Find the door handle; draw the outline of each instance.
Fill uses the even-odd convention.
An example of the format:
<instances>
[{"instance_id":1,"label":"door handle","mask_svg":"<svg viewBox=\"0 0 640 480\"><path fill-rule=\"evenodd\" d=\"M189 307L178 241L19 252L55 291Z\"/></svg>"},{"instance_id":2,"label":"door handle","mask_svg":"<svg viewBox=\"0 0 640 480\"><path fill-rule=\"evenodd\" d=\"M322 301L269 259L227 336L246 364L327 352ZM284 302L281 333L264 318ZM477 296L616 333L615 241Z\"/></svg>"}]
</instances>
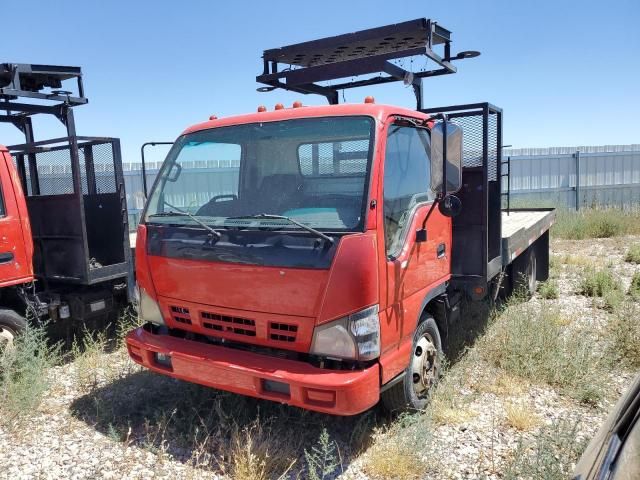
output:
<instances>
[{"instance_id":1,"label":"door handle","mask_svg":"<svg viewBox=\"0 0 640 480\"><path fill-rule=\"evenodd\" d=\"M12 262L14 258L14 256L12 252L4 252L0 253L0 264L3 264Z\"/></svg>"},{"instance_id":2,"label":"door handle","mask_svg":"<svg viewBox=\"0 0 640 480\"><path fill-rule=\"evenodd\" d=\"M437 258L443 258L445 255L446 251L446 247L444 243L440 243L437 247Z\"/></svg>"}]
</instances>

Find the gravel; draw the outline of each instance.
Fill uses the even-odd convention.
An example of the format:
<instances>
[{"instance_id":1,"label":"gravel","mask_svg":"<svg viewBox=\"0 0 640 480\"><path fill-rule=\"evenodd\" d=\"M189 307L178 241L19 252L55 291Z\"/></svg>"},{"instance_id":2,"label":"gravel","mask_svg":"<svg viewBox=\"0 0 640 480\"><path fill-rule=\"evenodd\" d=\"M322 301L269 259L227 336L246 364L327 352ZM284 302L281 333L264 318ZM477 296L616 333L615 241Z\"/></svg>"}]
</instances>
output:
<instances>
[{"instance_id":1,"label":"gravel","mask_svg":"<svg viewBox=\"0 0 640 480\"><path fill-rule=\"evenodd\" d=\"M0 427L0 479L69 479L100 478L106 479L187 478L223 478L219 473L199 468L190 459L192 452L187 451L182 455L170 454L155 447L149 447L104 433L71 413L72 402L87 394L87 388L78 385L75 363L71 362L51 369L52 385L38 410L16 425ZM539 429L559 419L580 420L580 435L590 439L605 418L608 411L631 381L632 373L622 370L611 373L610 394L596 409L581 405L546 386L531 386L518 393L502 396L492 392L479 392L462 384L459 393L472 414L461 423L433 427L442 461L438 465L438 478L466 479L484 476L491 479L501 479L504 466L511 458L521 442L532 439ZM587 263L610 267L627 289L631 276L640 267L624 262L624 256L629 245L640 237L623 237L611 239L574 241L552 241L553 258L557 266L554 271L559 287L559 299L553 301L577 326L605 331L608 314L594 304L593 300L576 294L581 271ZM505 422L505 404L523 401L540 420L539 425L530 431L521 432ZM362 467L367 458L367 451L343 466L344 472L341 477L345 479L367 479ZM113 365L117 375L134 371L123 350L105 354L108 365ZM102 382L112 381L112 373L103 377ZM531 302L543 302L537 296Z\"/></svg>"}]
</instances>

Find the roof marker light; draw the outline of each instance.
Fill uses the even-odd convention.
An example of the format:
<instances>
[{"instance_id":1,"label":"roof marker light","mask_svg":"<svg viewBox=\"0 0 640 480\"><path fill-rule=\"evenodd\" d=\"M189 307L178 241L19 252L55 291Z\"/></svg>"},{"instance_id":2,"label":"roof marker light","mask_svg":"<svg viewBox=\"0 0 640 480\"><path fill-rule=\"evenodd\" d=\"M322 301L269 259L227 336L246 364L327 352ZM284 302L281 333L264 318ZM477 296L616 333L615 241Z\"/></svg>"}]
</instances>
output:
<instances>
[{"instance_id":1,"label":"roof marker light","mask_svg":"<svg viewBox=\"0 0 640 480\"><path fill-rule=\"evenodd\" d=\"M267 110L266 106L262 105L260 105L259 107L258 105L257 112L261 113L262 112L268 111Z\"/></svg>"},{"instance_id":2,"label":"roof marker light","mask_svg":"<svg viewBox=\"0 0 640 480\"><path fill-rule=\"evenodd\" d=\"M367 96L366 98L365 96L364 103L367 104L374 104L375 102L375 98L372 96Z\"/></svg>"},{"instance_id":3,"label":"roof marker light","mask_svg":"<svg viewBox=\"0 0 640 480\"><path fill-rule=\"evenodd\" d=\"M215 115L211 115L209 118L209 120L216 120L219 118Z\"/></svg>"},{"instance_id":4,"label":"roof marker light","mask_svg":"<svg viewBox=\"0 0 640 480\"><path fill-rule=\"evenodd\" d=\"M284 109L284 105L281 103L277 103L275 106L275 110L280 110Z\"/></svg>"},{"instance_id":5,"label":"roof marker light","mask_svg":"<svg viewBox=\"0 0 640 480\"><path fill-rule=\"evenodd\" d=\"M302 102L300 101L296 101L294 102L293 103L293 108L299 108L303 106Z\"/></svg>"}]
</instances>

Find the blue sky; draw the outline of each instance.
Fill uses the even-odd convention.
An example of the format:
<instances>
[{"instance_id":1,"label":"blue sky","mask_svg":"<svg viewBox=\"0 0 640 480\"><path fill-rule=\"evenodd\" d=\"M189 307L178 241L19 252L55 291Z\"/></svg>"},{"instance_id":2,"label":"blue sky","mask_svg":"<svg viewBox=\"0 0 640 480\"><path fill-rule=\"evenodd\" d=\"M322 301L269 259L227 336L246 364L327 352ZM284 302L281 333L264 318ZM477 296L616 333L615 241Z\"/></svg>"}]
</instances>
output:
<instances>
[{"instance_id":1,"label":"blue sky","mask_svg":"<svg viewBox=\"0 0 640 480\"><path fill-rule=\"evenodd\" d=\"M457 63L459 73L425 81L425 105L434 106L487 100L505 109L504 143L520 147L534 147L640 143L640 0L579 1L459 1L347 0L249 2L114 0L107 2L51 1L11 2L3 7L3 35L1 62L16 62L78 65L83 68L89 105L75 109L79 134L121 137L125 161L138 161L140 144L150 140L172 140L187 126L207 119L210 114L224 116L255 111L256 105L290 104L298 98L306 104L324 104L323 98L280 92L257 94L255 76L262 70L261 54L264 49L421 17L432 18L453 32L453 51L481 50L481 57ZM346 91L347 102L358 102L371 93L377 102L413 106L412 91L398 84ZM54 121L35 121L38 140L61 135L63 131ZM22 141L17 131L0 124L0 143L10 144Z\"/></svg>"}]
</instances>

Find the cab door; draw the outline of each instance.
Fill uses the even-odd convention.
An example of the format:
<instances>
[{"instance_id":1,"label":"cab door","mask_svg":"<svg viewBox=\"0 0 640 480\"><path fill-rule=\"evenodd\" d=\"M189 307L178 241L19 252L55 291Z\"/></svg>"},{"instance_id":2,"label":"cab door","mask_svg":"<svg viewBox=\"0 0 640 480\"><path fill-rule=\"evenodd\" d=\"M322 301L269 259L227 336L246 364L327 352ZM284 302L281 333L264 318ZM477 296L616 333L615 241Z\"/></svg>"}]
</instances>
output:
<instances>
[{"instance_id":1,"label":"cab door","mask_svg":"<svg viewBox=\"0 0 640 480\"><path fill-rule=\"evenodd\" d=\"M411 126L405 123L399 124L392 122L388 123L383 171L383 202L384 258L383 263L386 275L386 288L382 289L381 308L386 325L387 335L393 331L398 341L411 337L418 321L426 294L450 277L451 220L440 214L437 208L433 210L426 224L427 238L426 242L416 242L416 231L420 229L434 201L435 193L430 190L430 133L424 128Z\"/></svg>"},{"instance_id":2,"label":"cab door","mask_svg":"<svg viewBox=\"0 0 640 480\"><path fill-rule=\"evenodd\" d=\"M26 211L26 205L15 167L9 154L5 147L0 146L0 286L5 286L28 282L33 279L32 263L31 259L33 248L30 233L30 226Z\"/></svg>"}]
</instances>

